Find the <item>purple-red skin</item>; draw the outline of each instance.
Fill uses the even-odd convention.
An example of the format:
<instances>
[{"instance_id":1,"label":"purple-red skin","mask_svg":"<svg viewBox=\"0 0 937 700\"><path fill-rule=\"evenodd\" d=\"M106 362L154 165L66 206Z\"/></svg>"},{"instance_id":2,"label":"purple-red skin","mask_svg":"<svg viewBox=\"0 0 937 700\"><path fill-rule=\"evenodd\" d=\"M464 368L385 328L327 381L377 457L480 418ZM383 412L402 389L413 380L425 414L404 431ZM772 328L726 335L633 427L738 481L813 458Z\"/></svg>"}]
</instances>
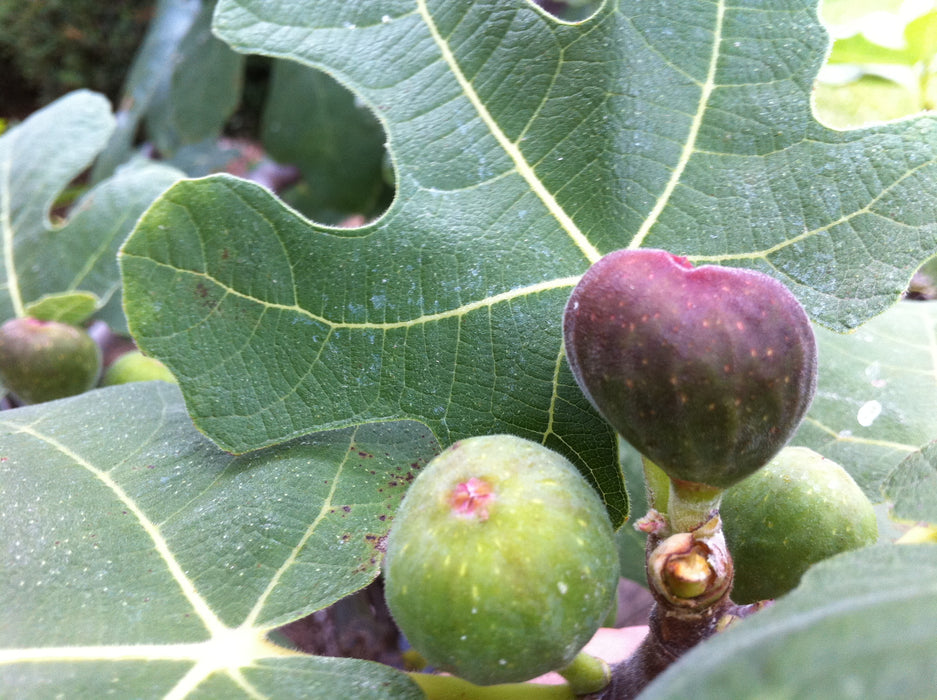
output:
<instances>
[{"instance_id":1,"label":"purple-red skin","mask_svg":"<svg viewBox=\"0 0 937 700\"><path fill-rule=\"evenodd\" d=\"M813 330L802 306L784 284L758 271L716 266L694 267L688 260L660 249L617 250L592 265L572 292L564 314L564 337L566 354L574 376L590 402L618 433L672 478L726 489L763 466L788 442L808 410L816 389L817 353Z\"/></svg>"}]
</instances>

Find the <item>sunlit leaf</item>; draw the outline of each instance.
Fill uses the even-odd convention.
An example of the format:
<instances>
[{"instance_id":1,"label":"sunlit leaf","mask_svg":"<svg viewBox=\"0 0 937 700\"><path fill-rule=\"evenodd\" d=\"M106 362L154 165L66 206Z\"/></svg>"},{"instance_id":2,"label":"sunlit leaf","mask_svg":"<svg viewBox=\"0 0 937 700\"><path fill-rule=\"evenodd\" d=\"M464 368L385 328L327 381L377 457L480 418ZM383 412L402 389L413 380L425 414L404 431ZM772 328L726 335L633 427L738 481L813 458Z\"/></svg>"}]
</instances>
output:
<instances>
[{"instance_id":1,"label":"sunlit leaf","mask_svg":"<svg viewBox=\"0 0 937 700\"><path fill-rule=\"evenodd\" d=\"M372 698L383 681L403 697L417 697L409 683L389 669L361 672L358 662L294 657L292 652L265 641L268 631L324 607L371 582L379 572L384 538L409 479L439 448L425 427L416 423L375 424L309 436L241 458L222 452L193 428L176 387L159 381L96 390L83 396L0 413L0 507L7 573L0 582L0 685L32 698L65 693L79 697L101 697L106 691L138 697L161 697L167 693L201 693L208 697L297 697L301 681L331 697L357 697L358 688L370 685Z\"/></svg>"}]
</instances>

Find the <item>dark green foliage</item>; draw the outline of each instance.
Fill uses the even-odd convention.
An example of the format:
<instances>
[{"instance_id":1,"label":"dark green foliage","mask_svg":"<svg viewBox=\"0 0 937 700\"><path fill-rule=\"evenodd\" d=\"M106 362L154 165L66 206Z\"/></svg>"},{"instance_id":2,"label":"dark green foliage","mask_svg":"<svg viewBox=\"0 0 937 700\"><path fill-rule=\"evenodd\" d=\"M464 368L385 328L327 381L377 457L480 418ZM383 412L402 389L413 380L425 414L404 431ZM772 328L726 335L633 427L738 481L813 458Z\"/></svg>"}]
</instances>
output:
<instances>
[{"instance_id":1,"label":"dark green foliage","mask_svg":"<svg viewBox=\"0 0 937 700\"><path fill-rule=\"evenodd\" d=\"M153 11L155 0L115 0L111 2L92 0L0 0L0 63L4 68L0 81L0 115L23 117L31 110L77 88L89 88L115 99Z\"/></svg>"}]
</instances>

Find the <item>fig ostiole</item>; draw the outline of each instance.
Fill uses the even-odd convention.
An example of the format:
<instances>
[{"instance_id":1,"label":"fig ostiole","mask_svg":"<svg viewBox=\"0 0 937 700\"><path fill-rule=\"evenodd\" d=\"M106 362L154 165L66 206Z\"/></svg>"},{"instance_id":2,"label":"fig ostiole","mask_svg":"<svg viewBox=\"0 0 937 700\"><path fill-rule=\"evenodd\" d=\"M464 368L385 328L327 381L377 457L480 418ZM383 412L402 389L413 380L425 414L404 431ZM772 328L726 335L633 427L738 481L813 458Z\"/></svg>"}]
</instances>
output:
<instances>
[{"instance_id":1,"label":"fig ostiole","mask_svg":"<svg viewBox=\"0 0 937 700\"><path fill-rule=\"evenodd\" d=\"M0 381L22 404L34 404L83 393L95 386L101 372L102 358L100 349L84 329L61 322L22 317L8 320L0 328Z\"/></svg>"},{"instance_id":2,"label":"fig ostiole","mask_svg":"<svg viewBox=\"0 0 937 700\"><path fill-rule=\"evenodd\" d=\"M388 537L384 564L385 592L389 610L412 646L433 666L480 685L524 681L552 670L566 668L596 631L614 604L619 576L617 549L610 520L598 494L566 458L537 443L506 434L459 440L431 461L414 481L398 511Z\"/></svg>"},{"instance_id":3,"label":"fig ostiole","mask_svg":"<svg viewBox=\"0 0 937 700\"><path fill-rule=\"evenodd\" d=\"M590 267L574 289L564 312L563 330L566 355L577 382L595 408L621 436L674 479L723 489L738 482L765 464L791 437L808 409L816 389L817 351L812 328L803 307L782 283L758 271L709 265L695 268L688 260L662 250L639 249L611 252Z\"/></svg>"},{"instance_id":4,"label":"fig ostiole","mask_svg":"<svg viewBox=\"0 0 937 700\"><path fill-rule=\"evenodd\" d=\"M875 543L878 538L877 520L872 504L861 489L842 466L805 447L786 447L764 468L724 493L720 510L723 520L726 540L735 565L735 579L731 597L737 603L748 603L776 598L793 589L810 566L833 555Z\"/></svg>"}]
</instances>

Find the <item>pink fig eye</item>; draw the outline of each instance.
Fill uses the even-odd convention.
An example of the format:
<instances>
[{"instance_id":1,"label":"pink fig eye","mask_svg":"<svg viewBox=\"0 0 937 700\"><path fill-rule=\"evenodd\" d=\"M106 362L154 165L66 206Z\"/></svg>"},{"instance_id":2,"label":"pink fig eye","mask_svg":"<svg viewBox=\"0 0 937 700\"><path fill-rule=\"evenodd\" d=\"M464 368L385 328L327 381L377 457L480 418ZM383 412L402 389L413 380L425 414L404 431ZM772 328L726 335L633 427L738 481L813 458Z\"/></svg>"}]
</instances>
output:
<instances>
[{"instance_id":1,"label":"pink fig eye","mask_svg":"<svg viewBox=\"0 0 937 700\"><path fill-rule=\"evenodd\" d=\"M454 513L466 517L475 517L482 521L487 520L489 516L487 505L495 499L492 485L486 481L472 476L468 481L460 483L453 489L449 501Z\"/></svg>"}]
</instances>

